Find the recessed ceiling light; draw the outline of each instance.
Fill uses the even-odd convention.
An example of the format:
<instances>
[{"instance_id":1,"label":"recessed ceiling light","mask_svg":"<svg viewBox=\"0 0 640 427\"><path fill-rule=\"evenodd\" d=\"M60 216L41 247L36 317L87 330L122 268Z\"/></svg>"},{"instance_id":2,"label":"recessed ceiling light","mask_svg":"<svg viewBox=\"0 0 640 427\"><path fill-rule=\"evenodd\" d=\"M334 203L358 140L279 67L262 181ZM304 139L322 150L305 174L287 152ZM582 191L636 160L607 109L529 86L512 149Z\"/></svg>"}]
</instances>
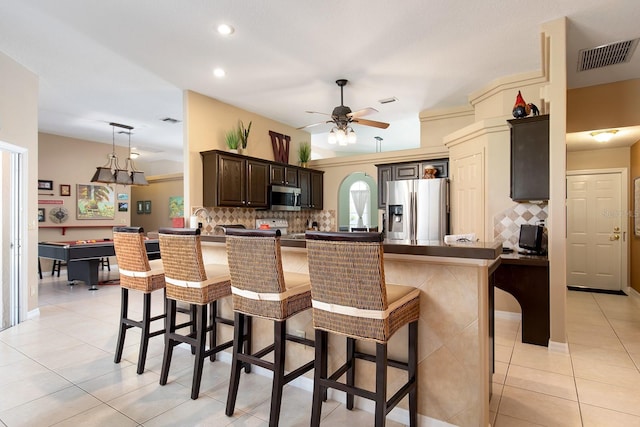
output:
<instances>
[{"instance_id":1,"label":"recessed ceiling light","mask_svg":"<svg viewBox=\"0 0 640 427\"><path fill-rule=\"evenodd\" d=\"M215 68L213 71L213 73L216 77L221 78L225 76L226 74L226 72L221 68Z\"/></svg>"},{"instance_id":2,"label":"recessed ceiling light","mask_svg":"<svg viewBox=\"0 0 640 427\"><path fill-rule=\"evenodd\" d=\"M234 32L234 28L231 26L227 24L220 24L217 28L218 33L224 36L226 36L230 35Z\"/></svg>"}]
</instances>

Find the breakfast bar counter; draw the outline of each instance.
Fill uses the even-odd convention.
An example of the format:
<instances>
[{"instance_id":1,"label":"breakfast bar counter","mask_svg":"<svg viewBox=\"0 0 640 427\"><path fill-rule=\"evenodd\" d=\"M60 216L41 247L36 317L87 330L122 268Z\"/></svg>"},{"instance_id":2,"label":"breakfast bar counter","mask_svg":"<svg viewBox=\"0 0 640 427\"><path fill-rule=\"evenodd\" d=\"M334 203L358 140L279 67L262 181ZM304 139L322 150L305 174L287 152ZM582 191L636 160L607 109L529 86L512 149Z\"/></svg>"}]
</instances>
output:
<instances>
[{"instance_id":1,"label":"breakfast bar counter","mask_svg":"<svg viewBox=\"0 0 640 427\"><path fill-rule=\"evenodd\" d=\"M435 242L420 242L416 244L384 242L384 263L386 282L413 286L421 290L419 331L418 410L421 426L436 420L459 426L489 426L490 368L490 293L489 278L500 264L501 244L472 242L451 245ZM300 238L281 238L283 270L308 273L305 240ZM205 262L226 263L225 237L202 235L202 249ZM314 336L311 311L306 311L287 321L287 331L310 338ZM313 350L300 344L292 344L287 350L286 370L290 370L313 355ZM403 328L392 337L389 347L389 358L406 360L407 329ZM262 348L272 337L272 324L254 319L254 348ZM330 366L343 362L344 337L331 337L329 348ZM374 368L362 363L358 377L359 385L373 390ZM408 424L408 407L406 398L388 415L389 419ZM407 373L391 369L389 375L389 389L392 393ZM295 385L311 390L314 375L310 373L298 379ZM356 405L372 412L369 402L356 398ZM375 348L369 343L359 343L359 348L369 352ZM344 392L335 392L330 398L344 402ZM223 311L231 311L230 301L222 304Z\"/></svg>"}]
</instances>

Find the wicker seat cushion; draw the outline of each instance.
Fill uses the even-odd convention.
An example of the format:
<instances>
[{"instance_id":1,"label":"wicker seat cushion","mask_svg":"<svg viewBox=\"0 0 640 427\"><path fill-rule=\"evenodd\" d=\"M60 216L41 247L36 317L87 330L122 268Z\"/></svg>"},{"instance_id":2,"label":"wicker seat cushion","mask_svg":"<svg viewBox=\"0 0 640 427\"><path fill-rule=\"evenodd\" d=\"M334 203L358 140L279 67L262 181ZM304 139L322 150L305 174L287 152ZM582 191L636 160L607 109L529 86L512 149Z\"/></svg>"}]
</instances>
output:
<instances>
[{"instance_id":1,"label":"wicker seat cushion","mask_svg":"<svg viewBox=\"0 0 640 427\"><path fill-rule=\"evenodd\" d=\"M166 277L166 282L171 285L190 288L204 288L217 283L228 282L230 278L228 266L221 264L205 264L204 267L206 275L206 280L202 281L195 281Z\"/></svg>"}]
</instances>

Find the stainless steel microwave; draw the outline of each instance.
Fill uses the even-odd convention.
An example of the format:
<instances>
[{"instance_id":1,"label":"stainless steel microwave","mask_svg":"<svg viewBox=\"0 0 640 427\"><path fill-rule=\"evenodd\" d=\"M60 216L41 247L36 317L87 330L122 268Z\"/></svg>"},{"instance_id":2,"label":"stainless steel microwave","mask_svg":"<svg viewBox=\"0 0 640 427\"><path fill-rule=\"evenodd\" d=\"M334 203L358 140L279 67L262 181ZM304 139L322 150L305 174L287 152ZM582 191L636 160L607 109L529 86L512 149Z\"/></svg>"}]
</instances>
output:
<instances>
[{"instance_id":1,"label":"stainless steel microwave","mask_svg":"<svg viewBox=\"0 0 640 427\"><path fill-rule=\"evenodd\" d=\"M301 189L296 187L292 187L272 185L269 192L270 209L274 211L297 211L301 210Z\"/></svg>"}]
</instances>

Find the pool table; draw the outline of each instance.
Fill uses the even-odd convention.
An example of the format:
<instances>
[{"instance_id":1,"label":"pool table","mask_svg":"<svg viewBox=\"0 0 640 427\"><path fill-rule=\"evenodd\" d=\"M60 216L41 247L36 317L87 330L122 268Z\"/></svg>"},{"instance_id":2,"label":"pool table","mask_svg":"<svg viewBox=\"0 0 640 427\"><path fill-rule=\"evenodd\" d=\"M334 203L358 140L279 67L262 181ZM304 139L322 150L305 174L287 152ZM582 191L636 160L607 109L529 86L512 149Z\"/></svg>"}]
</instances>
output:
<instances>
[{"instance_id":1,"label":"pool table","mask_svg":"<svg viewBox=\"0 0 640 427\"><path fill-rule=\"evenodd\" d=\"M101 258L106 257L115 256L113 241L109 239L102 240L89 240L58 242L39 242L38 257L60 260L67 263L68 282L81 281L90 286L89 290L96 290L98 282L98 275ZM146 239L145 244L149 259L160 259L159 241L152 239Z\"/></svg>"}]
</instances>

